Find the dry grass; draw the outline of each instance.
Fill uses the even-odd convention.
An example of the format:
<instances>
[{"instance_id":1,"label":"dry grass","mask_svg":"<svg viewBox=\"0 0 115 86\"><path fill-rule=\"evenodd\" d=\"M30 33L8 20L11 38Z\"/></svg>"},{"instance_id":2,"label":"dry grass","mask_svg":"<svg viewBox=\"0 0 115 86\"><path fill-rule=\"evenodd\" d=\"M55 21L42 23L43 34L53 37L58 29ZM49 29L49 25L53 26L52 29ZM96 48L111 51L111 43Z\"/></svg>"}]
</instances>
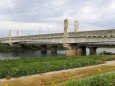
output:
<instances>
[{"instance_id":1,"label":"dry grass","mask_svg":"<svg viewBox=\"0 0 115 86\"><path fill-rule=\"evenodd\" d=\"M9 80L3 80L3 81L2 83L0 79L0 86L5 86L5 84L8 84L8 86L47 86L51 84L56 83L64 82L64 81L72 79L85 77L94 75L107 72L110 71L114 71L115 69L115 65L110 65L104 64L106 65L101 65L93 66L78 68L66 70L53 72L46 73L35 75L23 77L11 79ZM97 70L99 69L103 70L100 72Z\"/></svg>"}]
</instances>

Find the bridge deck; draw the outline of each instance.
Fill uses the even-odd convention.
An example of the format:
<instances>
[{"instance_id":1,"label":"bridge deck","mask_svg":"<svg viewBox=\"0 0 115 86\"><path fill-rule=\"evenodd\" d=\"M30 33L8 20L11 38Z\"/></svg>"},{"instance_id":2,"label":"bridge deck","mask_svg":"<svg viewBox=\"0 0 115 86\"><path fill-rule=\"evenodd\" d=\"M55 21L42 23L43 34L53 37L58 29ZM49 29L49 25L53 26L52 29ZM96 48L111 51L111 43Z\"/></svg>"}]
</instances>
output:
<instances>
[{"instance_id":1,"label":"bridge deck","mask_svg":"<svg viewBox=\"0 0 115 86\"><path fill-rule=\"evenodd\" d=\"M98 30L96 31L91 31L75 32L69 32L68 34L68 38L66 42L64 40L64 33L49 34L35 35L24 36L12 37L6 37L0 38L0 42L5 43L23 43L21 42L26 43L40 43L38 44L42 43L49 44L47 43L52 44L50 43L54 44L61 43L59 44L68 43L83 43L87 42L85 43L92 42L115 42L115 30Z\"/></svg>"}]
</instances>

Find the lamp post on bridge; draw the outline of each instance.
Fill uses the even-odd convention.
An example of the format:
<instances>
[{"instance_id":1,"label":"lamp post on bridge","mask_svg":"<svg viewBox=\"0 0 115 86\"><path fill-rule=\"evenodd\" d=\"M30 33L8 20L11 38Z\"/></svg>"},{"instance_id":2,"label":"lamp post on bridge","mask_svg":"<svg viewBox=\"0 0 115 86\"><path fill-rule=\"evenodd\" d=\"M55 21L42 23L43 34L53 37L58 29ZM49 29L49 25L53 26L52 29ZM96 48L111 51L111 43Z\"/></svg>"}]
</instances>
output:
<instances>
[{"instance_id":1,"label":"lamp post on bridge","mask_svg":"<svg viewBox=\"0 0 115 86\"><path fill-rule=\"evenodd\" d=\"M11 37L11 30L9 30L9 44L12 48Z\"/></svg>"},{"instance_id":2,"label":"lamp post on bridge","mask_svg":"<svg viewBox=\"0 0 115 86\"><path fill-rule=\"evenodd\" d=\"M19 35L19 31L17 29L17 38Z\"/></svg>"}]
</instances>

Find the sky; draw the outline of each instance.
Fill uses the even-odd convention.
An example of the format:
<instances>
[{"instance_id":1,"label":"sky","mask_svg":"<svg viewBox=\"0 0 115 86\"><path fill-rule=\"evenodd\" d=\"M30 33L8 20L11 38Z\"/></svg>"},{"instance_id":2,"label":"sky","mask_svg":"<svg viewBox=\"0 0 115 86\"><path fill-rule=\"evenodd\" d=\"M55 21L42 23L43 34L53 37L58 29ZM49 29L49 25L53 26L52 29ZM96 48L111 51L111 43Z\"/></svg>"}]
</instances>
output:
<instances>
[{"instance_id":1,"label":"sky","mask_svg":"<svg viewBox=\"0 0 115 86\"><path fill-rule=\"evenodd\" d=\"M0 30L28 30L33 31L31 30L36 30L47 33L51 33L55 32L55 33L59 32L63 32L63 23L64 19L68 19L69 23L69 31L73 31L74 21L79 21L79 29L78 31L98 30L105 29L115 29L115 0L0 0Z\"/></svg>"}]
</instances>

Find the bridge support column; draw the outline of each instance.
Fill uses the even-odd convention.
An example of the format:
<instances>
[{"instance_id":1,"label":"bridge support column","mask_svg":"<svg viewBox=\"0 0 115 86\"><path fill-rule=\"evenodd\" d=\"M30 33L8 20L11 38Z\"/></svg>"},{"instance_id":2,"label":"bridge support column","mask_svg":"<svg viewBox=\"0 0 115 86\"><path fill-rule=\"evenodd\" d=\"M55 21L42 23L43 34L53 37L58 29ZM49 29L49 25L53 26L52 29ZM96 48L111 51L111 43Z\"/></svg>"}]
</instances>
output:
<instances>
[{"instance_id":1,"label":"bridge support column","mask_svg":"<svg viewBox=\"0 0 115 86\"><path fill-rule=\"evenodd\" d=\"M51 46L51 52L52 54L56 54L57 52L57 46L53 45L55 46Z\"/></svg>"},{"instance_id":2,"label":"bridge support column","mask_svg":"<svg viewBox=\"0 0 115 86\"><path fill-rule=\"evenodd\" d=\"M46 54L47 52L47 45L41 45L41 52L42 54Z\"/></svg>"},{"instance_id":3,"label":"bridge support column","mask_svg":"<svg viewBox=\"0 0 115 86\"><path fill-rule=\"evenodd\" d=\"M63 47L65 47L67 49L66 52L66 56L76 56L76 50L77 46L74 44L64 44Z\"/></svg>"},{"instance_id":4,"label":"bridge support column","mask_svg":"<svg viewBox=\"0 0 115 86\"><path fill-rule=\"evenodd\" d=\"M75 56L86 55L86 46L80 46L80 47L76 45L78 44L64 44L64 46L67 50L66 51L66 56Z\"/></svg>"},{"instance_id":5,"label":"bridge support column","mask_svg":"<svg viewBox=\"0 0 115 86\"><path fill-rule=\"evenodd\" d=\"M82 46L78 47L76 53L77 51L77 56L84 55L86 55L86 46Z\"/></svg>"},{"instance_id":6,"label":"bridge support column","mask_svg":"<svg viewBox=\"0 0 115 86\"><path fill-rule=\"evenodd\" d=\"M96 54L96 51L97 47L89 47L90 51L90 53L88 54L92 55Z\"/></svg>"},{"instance_id":7,"label":"bridge support column","mask_svg":"<svg viewBox=\"0 0 115 86\"><path fill-rule=\"evenodd\" d=\"M76 56L76 50L66 50L66 56Z\"/></svg>"}]
</instances>

